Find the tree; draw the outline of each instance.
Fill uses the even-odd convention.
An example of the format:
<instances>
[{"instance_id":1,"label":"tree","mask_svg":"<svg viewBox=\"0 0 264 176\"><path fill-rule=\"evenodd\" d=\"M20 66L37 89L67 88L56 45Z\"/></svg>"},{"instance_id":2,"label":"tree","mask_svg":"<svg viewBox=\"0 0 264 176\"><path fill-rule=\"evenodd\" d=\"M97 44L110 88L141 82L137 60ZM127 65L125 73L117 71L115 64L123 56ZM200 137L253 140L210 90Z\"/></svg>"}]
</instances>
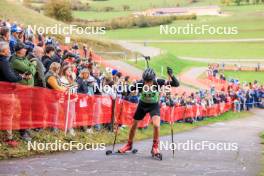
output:
<instances>
[{"instance_id":1,"label":"tree","mask_svg":"<svg viewBox=\"0 0 264 176\"><path fill-rule=\"evenodd\" d=\"M230 5L232 0L221 0L221 3L228 6Z\"/></svg>"},{"instance_id":2,"label":"tree","mask_svg":"<svg viewBox=\"0 0 264 176\"><path fill-rule=\"evenodd\" d=\"M48 0L44 7L44 14L46 15L54 18L61 21L68 22L72 21L73 19L71 8L71 2L68 0L55 0L57 1L52 0Z\"/></svg>"},{"instance_id":3,"label":"tree","mask_svg":"<svg viewBox=\"0 0 264 176\"><path fill-rule=\"evenodd\" d=\"M240 5L241 1L242 0L234 0L234 2L238 7Z\"/></svg>"},{"instance_id":4,"label":"tree","mask_svg":"<svg viewBox=\"0 0 264 176\"><path fill-rule=\"evenodd\" d=\"M130 6L128 5L123 5L123 9L124 11L128 11L130 8Z\"/></svg>"}]
</instances>

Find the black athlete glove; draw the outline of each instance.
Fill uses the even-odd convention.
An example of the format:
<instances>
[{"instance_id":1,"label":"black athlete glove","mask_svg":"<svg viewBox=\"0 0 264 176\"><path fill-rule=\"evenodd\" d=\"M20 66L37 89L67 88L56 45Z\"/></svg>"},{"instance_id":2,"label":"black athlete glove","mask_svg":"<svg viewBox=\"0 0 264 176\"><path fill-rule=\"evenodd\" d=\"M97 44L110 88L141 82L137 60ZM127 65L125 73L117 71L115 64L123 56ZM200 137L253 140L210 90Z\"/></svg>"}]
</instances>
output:
<instances>
[{"instance_id":1,"label":"black athlete glove","mask_svg":"<svg viewBox=\"0 0 264 176\"><path fill-rule=\"evenodd\" d=\"M170 77L172 77L173 76L173 72L172 68L168 67L167 68L167 72Z\"/></svg>"}]
</instances>

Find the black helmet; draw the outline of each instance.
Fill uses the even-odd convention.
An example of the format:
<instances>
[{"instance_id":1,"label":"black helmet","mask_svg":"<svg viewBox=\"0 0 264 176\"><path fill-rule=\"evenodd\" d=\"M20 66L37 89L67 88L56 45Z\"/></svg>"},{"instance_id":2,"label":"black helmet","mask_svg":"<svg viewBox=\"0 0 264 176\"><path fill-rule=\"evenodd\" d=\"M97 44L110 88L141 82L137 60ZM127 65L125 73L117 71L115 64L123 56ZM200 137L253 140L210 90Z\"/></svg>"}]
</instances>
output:
<instances>
[{"instance_id":1,"label":"black helmet","mask_svg":"<svg viewBox=\"0 0 264 176\"><path fill-rule=\"evenodd\" d=\"M142 76L142 79L145 81L152 81L156 79L156 75L153 69L151 68L147 68L144 72Z\"/></svg>"}]
</instances>

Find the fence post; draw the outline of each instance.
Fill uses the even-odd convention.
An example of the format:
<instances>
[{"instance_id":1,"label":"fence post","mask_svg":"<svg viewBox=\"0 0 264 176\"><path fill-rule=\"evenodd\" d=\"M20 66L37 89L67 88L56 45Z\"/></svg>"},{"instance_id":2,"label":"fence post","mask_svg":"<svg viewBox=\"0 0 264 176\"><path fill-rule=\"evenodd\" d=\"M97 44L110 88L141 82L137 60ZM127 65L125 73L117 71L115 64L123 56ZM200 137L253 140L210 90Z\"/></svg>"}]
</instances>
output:
<instances>
[{"instance_id":1,"label":"fence post","mask_svg":"<svg viewBox=\"0 0 264 176\"><path fill-rule=\"evenodd\" d=\"M65 130L64 129L65 137L67 135L68 123L69 114L70 102L71 88L70 88L68 92L67 106L66 115Z\"/></svg>"}]
</instances>

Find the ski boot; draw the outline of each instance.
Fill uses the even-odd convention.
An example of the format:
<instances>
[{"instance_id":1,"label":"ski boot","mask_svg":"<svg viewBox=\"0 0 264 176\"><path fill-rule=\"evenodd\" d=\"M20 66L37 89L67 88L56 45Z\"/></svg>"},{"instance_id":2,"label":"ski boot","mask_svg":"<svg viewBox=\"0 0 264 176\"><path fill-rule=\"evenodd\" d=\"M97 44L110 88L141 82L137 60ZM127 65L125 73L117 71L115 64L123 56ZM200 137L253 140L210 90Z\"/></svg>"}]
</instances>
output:
<instances>
[{"instance_id":1,"label":"ski boot","mask_svg":"<svg viewBox=\"0 0 264 176\"><path fill-rule=\"evenodd\" d=\"M151 150L151 154L153 158L157 159L162 160L162 155L159 150L159 141L157 140L153 140L153 145Z\"/></svg>"},{"instance_id":2,"label":"ski boot","mask_svg":"<svg viewBox=\"0 0 264 176\"><path fill-rule=\"evenodd\" d=\"M118 153L126 153L127 151L131 151L132 149L132 145L133 143L132 142L128 142L128 143L118 150Z\"/></svg>"}]
</instances>

